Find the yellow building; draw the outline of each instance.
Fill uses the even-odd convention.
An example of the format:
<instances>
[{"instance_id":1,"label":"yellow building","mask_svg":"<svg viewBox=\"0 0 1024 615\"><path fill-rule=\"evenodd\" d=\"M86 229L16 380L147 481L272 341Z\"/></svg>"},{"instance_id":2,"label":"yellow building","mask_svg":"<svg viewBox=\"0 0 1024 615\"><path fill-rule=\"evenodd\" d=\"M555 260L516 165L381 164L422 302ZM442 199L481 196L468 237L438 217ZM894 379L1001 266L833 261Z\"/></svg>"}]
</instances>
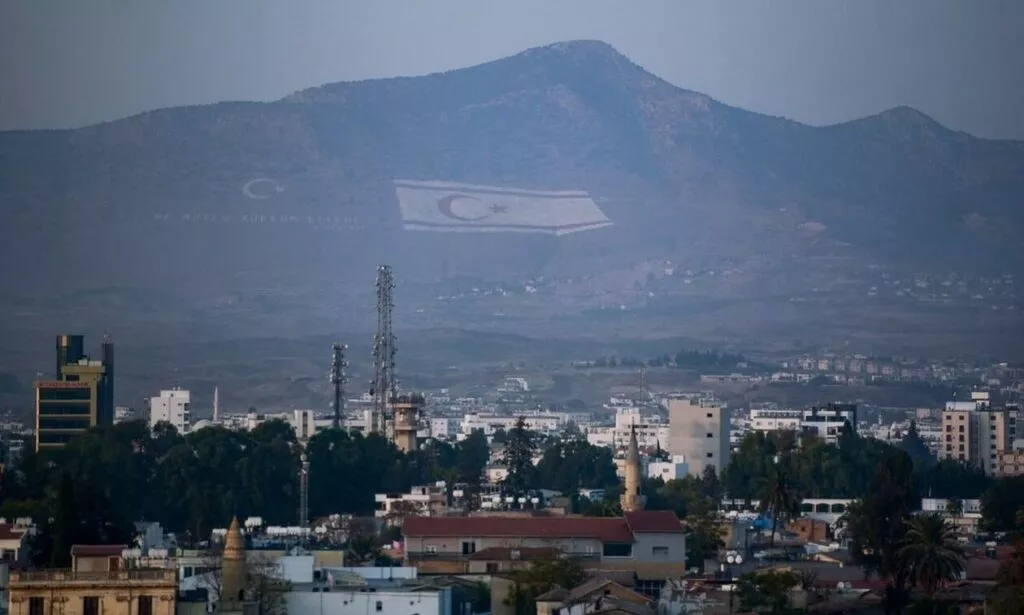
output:
<instances>
[{"instance_id":1,"label":"yellow building","mask_svg":"<svg viewBox=\"0 0 1024 615\"><path fill-rule=\"evenodd\" d=\"M57 366L56 379L36 381L35 387L36 422L35 426L36 450L61 448L90 427L113 424L113 344L107 340L102 345L102 360L91 360L83 354L83 336L57 336Z\"/></svg>"},{"instance_id":2,"label":"yellow building","mask_svg":"<svg viewBox=\"0 0 1024 615\"><path fill-rule=\"evenodd\" d=\"M178 586L176 570L160 569L122 569L120 564L121 546L76 546L72 549L73 559L72 568L10 573L9 585L9 615L174 615Z\"/></svg>"}]
</instances>

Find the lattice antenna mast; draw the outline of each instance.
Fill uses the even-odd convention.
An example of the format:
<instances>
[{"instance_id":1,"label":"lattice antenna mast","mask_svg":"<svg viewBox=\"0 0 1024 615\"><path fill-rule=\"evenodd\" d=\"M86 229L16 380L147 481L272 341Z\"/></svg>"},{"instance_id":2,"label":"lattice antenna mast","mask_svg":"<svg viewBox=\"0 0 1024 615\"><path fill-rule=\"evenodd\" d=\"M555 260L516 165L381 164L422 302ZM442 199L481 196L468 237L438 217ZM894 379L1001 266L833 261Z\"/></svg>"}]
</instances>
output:
<instances>
[{"instance_id":1,"label":"lattice antenna mast","mask_svg":"<svg viewBox=\"0 0 1024 615\"><path fill-rule=\"evenodd\" d=\"M307 455L304 452L301 456L300 479L300 495L299 526L302 528L308 528L308 485L309 463Z\"/></svg>"},{"instance_id":2,"label":"lattice antenna mast","mask_svg":"<svg viewBox=\"0 0 1024 615\"><path fill-rule=\"evenodd\" d=\"M333 416L332 426L336 429L340 428L342 423L344 408L344 385L346 381L346 377L345 368L349 366L346 357L347 346L342 344L337 343L332 346L332 364L329 379L333 386L333 398L332 402Z\"/></svg>"},{"instance_id":3,"label":"lattice antenna mast","mask_svg":"<svg viewBox=\"0 0 1024 615\"><path fill-rule=\"evenodd\" d=\"M391 266L382 264L378 269L376 285L377 295L377 329L373 343L374 375L371 392L374 403L371 430L380 433L385 433L391 420L390 400L397 395L398 384L395 375L395 355L396 351L395 338L392 331L393 293L394 285Z\"/></svg>"},{"instance_id":4,"label":"lattice antenna mast","mask_svg":"<svg viewBox=\"0 0 1024 615\"><path fill-rule=\"evenodd\" d=\"M646 404L647 400L647 379L646 368L642 367L640 371L640 399L641 405Z\"/></svg>"}]
</instances>

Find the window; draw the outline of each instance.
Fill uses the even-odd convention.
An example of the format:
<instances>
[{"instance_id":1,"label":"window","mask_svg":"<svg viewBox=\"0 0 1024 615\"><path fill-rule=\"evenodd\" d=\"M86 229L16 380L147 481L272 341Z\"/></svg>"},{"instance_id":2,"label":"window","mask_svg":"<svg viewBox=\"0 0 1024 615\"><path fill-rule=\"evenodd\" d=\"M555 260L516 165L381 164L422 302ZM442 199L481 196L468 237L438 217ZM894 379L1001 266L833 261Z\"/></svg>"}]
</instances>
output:
<instances>
[{"instance_id":1,"label":"window","mask_svg":"<svg viewBox=\"0 0 1024 615\"><path fill-rule=\"evenodd\" d=\"M463 541L462 544L462 555L469 555L475 553L475 542L471 541Z\"/></svg>"},{"instance_id":2,"label":"window","mask_svg":"<svg viewBox=\"0 0 1024 615\"><path fill-rule=\"evenodd\" d=\"M712 438L714 437L712 433L710 433L710 432L706 434L707 439L708 438Z\"/></svg>"},{"instance_id":3,"label":"window","mask_svg":"<svg viewBox=\"0 0 1024 615\"><path fill-rule=\"evenodd\" d=\"M668 546L652 546L652 555L656 557L667 557L669 552Z\"/></svg>"},{"instance_id":4,"label":"window","mask_svg":"<svg viewBox=\"0 0 1024 615\"><path fill-rule=\"evenodd\" d=\"M632 557L632 544L626 543L603 543L602 556L605 557Z\"/></svg>"},{"instance_id":5,"label":"window","mask_svg":"<svg viewBox=\"0 0 1024 615\"><path fill-rule=\"evenodd\" d=\"M429 545L425 547L425 552L429 554L435 554L437 553L437 549L436 545Z\"/></svg>"},{"instance_id":6,"label":"window","mask_svg":"<svg viewBox=\"0 0 1024 615\"><path fill-rule=\"evenodd\" d=\"M138 599L138 606L137 615L153 615L153 596L140 596Z\"/></svg>"},{"instance_id":7,"label":"window","mask_svg":"<svg viewBox=\"0 0 1024 615\"><path fill-rule=\"evenodd\" d=\"M375 606L375 610L380 613L383 609L383 605L382 601L376 601Z\"/></svg>"},{"instance_id":8,"label":"window","mask_svg":"<svg viewBox=\"0 0 1024 615\"><path fill-rule=\"evenodd\" d=\"M499 567L497 562L486 562L486 572L489 574L493 574L499 572Z\"/></svg>"},{"instance_id":9,"label":"window","mask_svg":"<svg viewBox=\"0 0 1024 615\"><path fill-rule=\"evenodd\" d=\"M706 414L706 418L714 418L712 412L711 414L710 412Z\"/></svg>"},{"instance_id":10,"label":"window","mask_svg":"<svg viewBox=\"0 0 1024 615\"><path fill-rule=\"evenodd\" d=\"M82 606L82 611L83 615L99 615L99 597L93 596L87 596L82 598L83 603Z\"/></svg>"},{"instance_id":11,"label":"window","mask_svg":"<svg viewBox=\"0 0 1024 615\"><path fill-rule=\"evenodd\" d=\"M709 458L713 458L713 453L709 452L707 454L706 452L706 457Z\"/></svg>"},{"instance_id":12,"label":"window","mask_svg":"<svg viewBox=\"0 0 1024 615\"><path fill-rule=\"evenodd\" d=\"M44 615L44 598L40 597L29 597L29 606L28 610L30 615Z\"/></svg>"}]
</instances>

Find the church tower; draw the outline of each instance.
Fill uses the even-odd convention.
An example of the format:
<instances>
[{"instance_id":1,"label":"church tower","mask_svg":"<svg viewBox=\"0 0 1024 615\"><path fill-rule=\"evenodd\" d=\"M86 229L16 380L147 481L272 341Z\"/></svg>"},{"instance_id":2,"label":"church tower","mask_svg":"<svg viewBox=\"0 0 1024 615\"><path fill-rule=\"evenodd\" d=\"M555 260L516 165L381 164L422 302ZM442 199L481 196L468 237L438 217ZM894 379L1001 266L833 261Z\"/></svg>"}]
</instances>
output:
<instances>
[{"instance_id":1,"label":"church tower","mask_svg":"<svg viewBox=\"0 0 1024 615\"><path fill-rule=\"evenodd\" d=\"M634 424L630 428L630 437L625 461L624 472L625 476L623 493L620 499L620 505L624 513L643 510L645 503L645 498L640 492L642 483L641 474L641 463Z\"/></svg>"},{"instance_id":2,"label":"church tower","mask_svg":"<svg viewBox=\"0 0 1024 615\"><path fill-rule=\"evenodd\" d=\"M221 613L242 612L242 605L246 602L247 574L245 544L237 517L234 517L226 534L222 559L222 566L217 611Z\"/></svg>"}]
</instances>

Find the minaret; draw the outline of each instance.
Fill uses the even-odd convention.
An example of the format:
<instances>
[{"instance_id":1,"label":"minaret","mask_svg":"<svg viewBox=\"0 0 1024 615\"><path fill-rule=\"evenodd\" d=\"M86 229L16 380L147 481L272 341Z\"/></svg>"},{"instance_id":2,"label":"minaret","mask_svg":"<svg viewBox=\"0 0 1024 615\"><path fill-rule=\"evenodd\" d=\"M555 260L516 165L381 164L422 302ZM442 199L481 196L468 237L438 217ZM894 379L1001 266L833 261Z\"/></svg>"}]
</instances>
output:
<instances>
[{"instance_id":1,"label":"minaret","mask_svg":"<svg viewBox=\"0 0 1024 615\"><path fill-rule=\"evenodd\" d=\"M220 586L220 595L218 599L217 611L223 613L242 611L242 604L245 600L245 591L247 583L247 577L245 544L237 517L234 517L226 534L223 553Z\"/></svg>"},{"instance_id":2,"label":"minaret","mask_svg":"<svg viewBox=\"0 0 1024 615\"><path fill-rule=\"evenodd\" d=\"M635 423L630 426L630 437L625 462L624 472L625 476L623 493L620 499L620 504L624 513L642 510L646 499L640 494L641 482L641 465L635 428Z\"/></svg>"},{"instance_id":3,"label":"minaret","mask_svg":"<svg viewBox=\"0 0 1024 615\"><path fill-rule=\"evenodd\" d=\"M219 387L215 387L213 398L213 404L212 419L214 423L217 423L219 419Z\"/></svg>"}]
</instances>

